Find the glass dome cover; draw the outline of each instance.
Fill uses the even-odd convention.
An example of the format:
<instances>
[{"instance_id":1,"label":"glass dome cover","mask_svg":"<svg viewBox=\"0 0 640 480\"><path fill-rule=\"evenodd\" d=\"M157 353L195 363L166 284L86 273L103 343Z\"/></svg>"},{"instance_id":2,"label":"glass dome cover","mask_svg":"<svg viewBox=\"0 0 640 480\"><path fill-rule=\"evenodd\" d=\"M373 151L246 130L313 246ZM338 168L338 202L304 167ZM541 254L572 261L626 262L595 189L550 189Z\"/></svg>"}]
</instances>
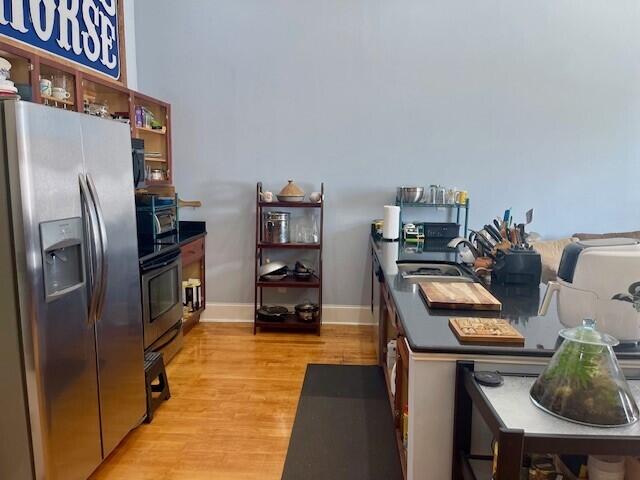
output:
<instances>
[{"instance_id":1,"label":"glass dome cover","mask_svg":"<svg viewBox=\"0 0 640 480\"><path fill-rule=\"evenodd\" d=\"M611 427L628 425L637 421L639 416L638 408L622 371L619 366L612 347L619 343L615 338L597 331L593 320L585 320L582 326L560 331L560 335L564 340L545 369L532 386L530 396L535 405L552 414L564 419L583 424L602 427Z\"/></svg>"}]
</instances>

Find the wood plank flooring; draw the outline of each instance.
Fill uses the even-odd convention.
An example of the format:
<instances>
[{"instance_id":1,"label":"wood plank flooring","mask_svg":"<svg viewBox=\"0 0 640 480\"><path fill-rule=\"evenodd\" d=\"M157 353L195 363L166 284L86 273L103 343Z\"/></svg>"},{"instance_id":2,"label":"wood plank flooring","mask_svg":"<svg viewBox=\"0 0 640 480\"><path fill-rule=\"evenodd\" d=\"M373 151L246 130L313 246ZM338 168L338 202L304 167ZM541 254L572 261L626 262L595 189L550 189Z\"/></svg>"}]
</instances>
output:
<instances>
[{"instance_id":1,"label":"wood plank flooring","mask_svg":"<svg viewBox=\"0 0 640 480\"><path fill-rule=\"evenodd\" d=\"M201 323L185 337L185 346L167 369L172 397L158 409L151 424L143 424L128 435L120 445L93 475L90 480L218 480L275 480L280 479L307 363L354 364L375 364L374 326L323 326L321 336L307 333L266 332L253 336L250 324L223 324Z\"/></svg>"}]
</instances>

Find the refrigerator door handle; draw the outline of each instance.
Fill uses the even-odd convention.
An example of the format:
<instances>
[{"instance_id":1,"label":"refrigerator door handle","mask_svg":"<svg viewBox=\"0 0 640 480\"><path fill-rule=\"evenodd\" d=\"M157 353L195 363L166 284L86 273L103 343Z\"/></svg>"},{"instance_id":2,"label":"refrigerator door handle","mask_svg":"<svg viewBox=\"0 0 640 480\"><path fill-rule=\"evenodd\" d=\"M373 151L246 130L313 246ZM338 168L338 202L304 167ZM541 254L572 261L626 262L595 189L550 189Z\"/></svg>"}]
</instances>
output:
<instances>
[{"instance_id":1,"label":"refrigerator door handle","mask_svg":"<svg viewBox=\"0 0 640 480\"><path fill-rule=\"evenodd\" d=\"M98 224L98 228L100 235L100 251L101 275L99 296L95 318L97 322L101 317L103 311L107 285L108 261L108 242L107 237L106 224L95 185L90 175L88 173L86 176L89 189L96 210Z\"/></svg>"},{"instance_id":2,"label":"refrigerator door handle","mask_svg":"<svg viewBox=\"0 0 640 480\"><path fill-rule=\"evenodd\" d=\"M89 231L92 241L89 246L89 268L91 272L90 291L88 319L90 324L95 323L97 316L96 314L98 305L100 284L102 279L102 261L101 257L102 251L97 245L100 235L96 213L94 208L90 192L88 188L86 178L83 174L79 174L79 181L83 205L88 217ZM94 258L95 260L95 272L93 265Z\"/></svg>"}]
</instances>

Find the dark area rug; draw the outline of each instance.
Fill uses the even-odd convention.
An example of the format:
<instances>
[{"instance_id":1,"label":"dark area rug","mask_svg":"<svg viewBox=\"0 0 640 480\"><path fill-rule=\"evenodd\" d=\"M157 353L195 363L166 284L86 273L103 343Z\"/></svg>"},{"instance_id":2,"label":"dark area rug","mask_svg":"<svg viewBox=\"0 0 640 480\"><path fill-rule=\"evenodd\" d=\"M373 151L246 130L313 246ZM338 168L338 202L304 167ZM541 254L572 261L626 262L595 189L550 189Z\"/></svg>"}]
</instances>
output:
<instances>
[{"instance_id":1,"label":"dark area rug","mask_svg":"<svg viewBox=\"0 0 640 480\"><path fill-rule=\"evenodd\" d=\"M378 366L311 365L307 369L289 444L282 480L402 480L402 472L396 444L394 427L382 369Z\"/></svg>"}]
</instances>

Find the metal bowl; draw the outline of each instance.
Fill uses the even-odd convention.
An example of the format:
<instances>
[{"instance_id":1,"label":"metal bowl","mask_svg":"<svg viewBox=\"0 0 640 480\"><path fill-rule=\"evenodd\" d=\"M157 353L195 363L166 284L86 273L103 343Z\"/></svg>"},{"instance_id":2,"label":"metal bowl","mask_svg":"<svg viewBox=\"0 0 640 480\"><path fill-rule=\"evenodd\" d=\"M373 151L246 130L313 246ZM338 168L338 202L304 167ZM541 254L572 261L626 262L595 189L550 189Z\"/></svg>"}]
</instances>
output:
<instances>
[{"instance_id":1,"label":"metal bowl","mask_svg":"<svg viewBox=\"0 0 640 480\"><path fill-rule=\"evenodd\" d=\"M421 201L423 197L424 193L424 187L400 186L402 187L397 187L397 191L396 200L403 203L416 203Z\"/></svg>"},{"instance_id":2,"label":"metal bowl","mask_svg":"<svg viewBox=\"0 0 640 480\"><path fill-rule=\"evenodd\" d=\"M276 273L285 273L287 268L286 263L278 261L273 261L275 262L270 262L266 263L260 267L259 272L260 277L267 275ZM282 272L279 270L283 270Z\"/></svg>"}]
</instances>

